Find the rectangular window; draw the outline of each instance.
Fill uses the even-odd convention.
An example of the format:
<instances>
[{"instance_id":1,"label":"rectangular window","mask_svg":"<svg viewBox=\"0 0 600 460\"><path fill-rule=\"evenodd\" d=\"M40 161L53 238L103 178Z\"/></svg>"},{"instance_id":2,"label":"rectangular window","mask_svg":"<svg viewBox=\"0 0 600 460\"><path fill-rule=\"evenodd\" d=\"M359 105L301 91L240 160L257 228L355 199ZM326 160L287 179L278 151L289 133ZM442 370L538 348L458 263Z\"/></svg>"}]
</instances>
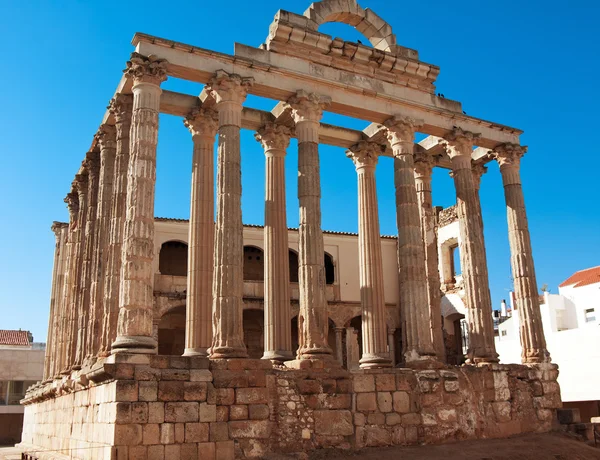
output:
<instances>
[{"instance_id":1,"label":"rectangular window","mask_svg":"<svg viewBox=\"0 0 600 460\"><path fill-rule=\"evenodd\" d=\"M595 308L585 309L585 322L594 322L596 321L595 314Z\"/></svg>"}]
</instances>

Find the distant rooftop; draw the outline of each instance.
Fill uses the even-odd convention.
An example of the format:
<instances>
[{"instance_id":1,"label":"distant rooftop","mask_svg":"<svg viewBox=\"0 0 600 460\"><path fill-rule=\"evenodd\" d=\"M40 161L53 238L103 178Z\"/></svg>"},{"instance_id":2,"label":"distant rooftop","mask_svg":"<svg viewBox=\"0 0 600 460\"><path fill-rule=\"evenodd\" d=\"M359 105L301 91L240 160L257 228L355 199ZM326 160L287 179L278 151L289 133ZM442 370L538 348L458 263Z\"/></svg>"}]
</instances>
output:
<instances>
[{"instance_id":1,"label":"distant rooftop","mask_svg":"<svg viewBox=\"0 0 600 460\"><path fill-rule=\"evenodd\" d=\"M0 345L23 346L30 346L30 340L32 337L29 331L17 330L0 330Z\"/></svg>"},{"instance_id":2,"label":"distant rooftop","mask_svg":"<svg viewBox=\"0 0 600 460\"><path fill-rule=\"evenodd\" d=\"M574 287L580 287L596 283L600 283L600 266L594 267L582 270L576 272L566 280L558 286L561 287L571 286Z\"/></svg>"}]
</instances>

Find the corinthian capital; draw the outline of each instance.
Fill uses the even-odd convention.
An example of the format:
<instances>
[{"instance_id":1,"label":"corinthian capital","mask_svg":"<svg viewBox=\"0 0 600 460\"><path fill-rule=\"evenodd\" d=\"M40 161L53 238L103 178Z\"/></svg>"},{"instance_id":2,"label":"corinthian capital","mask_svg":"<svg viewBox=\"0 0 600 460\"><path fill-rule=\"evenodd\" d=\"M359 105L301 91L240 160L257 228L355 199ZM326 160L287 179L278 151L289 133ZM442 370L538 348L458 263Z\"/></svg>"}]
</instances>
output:
<instances>
[{"instance_id":1,"label":"corinthian capital","mask_svg":"<svg viewBox=\"0 0 600 460\"><path fill-rule=\"evenodd\" d=\"M480 163L474 163L472 166L473 181L476 189L478 190L480 188L481 178L487 171L488 169L484 164Z\"/></svg>"},{"instance_id":2,"label":"corinthian capital","mask_svg":"<svg viewBox=\"0 0 600 460\"><path fill-rule=\"evenodd\" d=\"M463 155L470 157L472 152L474 143L481 135L460 129L462 128L455 127L452 131L445 136L446 137L438 142L443 145L448 155L451 159L458 156Z\"/></svg>"},{"instance_id":3,"label":"corinthian capital","mask_svg":"<svg viewBox=\"0 0 600 460\"><path fill-rule=\"evenodd\" d=\"M265 151L274 149L286 152L285 151L289 145L290 138L293 134L293 130L287 126L276 123L268 123L258 129L254 136L257 141L261 143Z\"/></svg>"},{"instance_id":4,"label":"corinthian capital","mask_svg":"<svg viewBox=\"0 0 600 460\"><path fill-rule=\"evenodd\" d=\"M248 93L248 89L254 84L254 78L245 78L235 74L231 74L223 70L218 70L210 81L206 86L206 89L215 100L217 103L224 102L235 102L241 105L244 101Z\"/></svg>"},{"instance_id":5,"label":"corinthian capital","mask_svg":"<svg viewBox=\"0 0 600 460\"><path fill-rule=\"evenodd\" d=\"M345 155L353 161L357 170L361 168L375 168L379 156L384 150L385 146L377 143L364 140L352 145Z\"/></svg>"},{"instance_id":6,"label":"corinthian capital","mask_svg":"<svg viewBox=\"0 0 600 460\"><path fill-rule=\"evenodd\" d=\"M215 110L206 108L194 107L183 121L185 126L188 128L193 137L197 136L214 139L218 129L218 114Z\"/></svg>"},{"instance_id":7,"label":"corinthian capital","mask_svg":"<svg viewBox=\"0 0 600 460\"><path fill-rule=\"evenodd\" d=\"M87 193L88 189L88 174L86 170L80 174L76 174L72 186L78 197L82 195ZM77 206L79 206L79 197L77 201ZM67 202L68 207L70 202ZM69 197L69 195L66 196Z\"/></svg>"},{"instance_id":8,"label":"corinthian capital","mask_svg":"<svg viewBox=\"0 0 600 460\"><path fill-rule=\"evenodd\" d=\"M109 148L116 148L116 129L114 125L102 124L99 128L96 134L101 150Z\"/></svg>"},{"instance_id":9,"label":"corinthian capital","mask_svg":"<svg viewBox=\"0 0 600 460\"><path fill-rule=\"evenodd\" d=\"M415 132L423 125L423 121L415 119L411 117L397 115L387 120L386 120L384 124L387 129L386 135L392 147L397 144L405 143L414 144Z\"/></svg>"},{"instance_id":10,"label":"corinthian capital","mask_svg":"<svg viewBox=\"0 0 600 460\"><path fill-rule=\"evenodd\" d=\"M303 90L300 90L287 101L292 110L292 115L296 123L303 121L308 121L319 122L322 116L323 111L331 102L331 97L319 95L315 93L309 93Z\"/></svg>"},{"instance_id":11,"label":"corinthian capital","mask_svg":"<svg viewBox=\"0 0 600 460\"><path fill-rule=\"evenodd\" d=\"M94 177L99 174L100 166L100 155L98 151L90 151L86 153L85 161L84 159L83 164L85 169L90 176Z\"/></svg>"},{"instance_id":12,"label":"corinthian capital","mask_svg":"<svg viewBox=\"0 0 600 460\"><path fill-rule=\"evenodd\" d=\"M414 165L417 176L424 177L431 177L433 168L437 163L436 158L427 152L420 151L414 153Z\"/></svg>"},{"instance_id":13,"label":"corinthian capital","mask_svg":"<svg viewBox=\"0 0 600 460\"><path fill-rule=\"evenodd\" d=\"M127 94L117 93L111 100L108 107L109 111L113 114L117 123L125 121L128 117L130 120L133 107L133 94Z\"/></svg>"},{"instance_id":14,"label":"corinthian capital","mask_svg":"<svg viewBox=\"0 0 600 460\"><path fill-rule=\"evenodd\" d=\"M144 82L158 85L167 79L167 61L163 59L159 59L152 55L147 57L134 51L127 63L127 68L123 71L128 78L132 78L135 84Z\"/></svg>"},{"instance_id":15,"label":"corinthian capital","mask_svg":"<svg viewBox=\"0 0 600 460\"><path fill-rule=\"evenodd\" d=\"M527 147L516 144L510 143L506 143L500 145L496 147L492 150L492 154L499 164L500 167L507 166L519 166L521 157L527 152Z\"/></svg>"}]
</instances>

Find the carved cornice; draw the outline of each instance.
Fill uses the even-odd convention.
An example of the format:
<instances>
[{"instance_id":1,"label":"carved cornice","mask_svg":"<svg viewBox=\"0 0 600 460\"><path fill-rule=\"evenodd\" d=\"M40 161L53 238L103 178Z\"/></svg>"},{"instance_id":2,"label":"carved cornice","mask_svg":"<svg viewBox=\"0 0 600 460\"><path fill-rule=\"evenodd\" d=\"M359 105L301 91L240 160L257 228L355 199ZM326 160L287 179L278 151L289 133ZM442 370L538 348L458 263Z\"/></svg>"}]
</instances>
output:
<instances>
[{"instance_id":1,"label":"carved cornice","mask_svg":"<svg viewBox=\"0 0 600 460\"><path fill-rule=\"evenodd\" d=\"M289 145L290 138L293 134L293 130L287 126L276 123L268 123L258 129L254 136L257 141L261 143L265 151L274 149L282 151L285 151Z\"/></svg>"},{"instance_id":2,"label":"carved cornice","mask_svg":"<svg viewBox=\"0 0 600 460\"><path fill-rule=\"evenodd\" d=\"M363 140L354 145L346 152L346 156L354 162L356 169L368 167L375 168L380 154L385 150L385 146L377 143Z\"/></svg>"},{"instance_id":3,"label":"carved cornice","mask_svg":"<svg viewBox=\"0 0 600 460\"><path fill-rule=\"evenodd\" d=\"M309 93L303 90L300 90L287 101L292 110L292 115L296 123L303 121L308 121L319 122L322 116L323 111L331 102L331 97L319 95L315 93Z\"/></svg>"},{"instance_id":4,"label":"carved cornice","mask_svg":"<svg viewBox=\"0 0 600 460\"><path fill-rule=\"evenodd\" d=\"M108 110L114 115L116 123L129 122L131 121L132 112L133 108L133 94L125 94L119 93L114 96L109 103Z\"/></svg>"},{"instance_id":5,"label":"carved cornice","mask_svg":"<svg viewBox=\"0 0 600 460\"><path fill-rule=\"evenodd\" d=\"M188 128L193 137L197 136L214 139L218 130L218 113L216 110L198 107L194 107L183 121L184 125Z\"/></svg>"},{"instance_id":6,"label":"carved cornice","mask_svg":"<svg viewBox=\"0 0 600 460\"><path fill-rule=\"evenodd\" d=\"M147 57L136 52L133 52L127 64L127 68L123 71L126 76L133 79L135 84L142 83L142 82L154 84L158 86L167 79L167 61L164 59L159 59L152 55Z\"/></svg>"},{"instance_id":7,"label":"carved cornice","mask_svg":"<svg viewBox=\"0 0 600 460\"><path fill-rule=\"evenodd\" d=\"M387 120L386 120L384 124L387 129L386 133L388 140L393 148L394 145L402 143L407 143L414 144L415 132L423 125L423 121L409 117L397 115Z\"/></svg>"},{"instance_id":8,"label":"carved cornice","mask_svg":"<svg viewBox=\"0 0 600 460\"><path fill-rule=\"evenodd\" d=\"M523 146L516 144L509 143L505 143L498 146L493 149L491 153L501 167L506 166L520 166L520 160L527 151L527 146Z\"/></svg>"},{"instance_id":9,"label":"carved cornice","mask_svg":"<svg viewBox=\"0 0 600 460\"><path fill-rule=\"evenodd\" d=\"M449 157L452 159L458 156L467 155L470 157L473 149L473 145L480 136L480 134L462 130L461 128L455 127L452 131L445 136L439 142L444 148Z\"/></svg>"},{"instance_id":10,"label":"carved cornice","mask_svg":"<svg viewBox=\"0 0 600 460\"><path fill-rule=\"evenodd\" d=\"M254 79L242 77L237 74L231 74L223 70L218 70L205 88L218 103L225 102L235 102L241 105L247 96L248 90L254 83Z\"/></svg>"}]
</instances>

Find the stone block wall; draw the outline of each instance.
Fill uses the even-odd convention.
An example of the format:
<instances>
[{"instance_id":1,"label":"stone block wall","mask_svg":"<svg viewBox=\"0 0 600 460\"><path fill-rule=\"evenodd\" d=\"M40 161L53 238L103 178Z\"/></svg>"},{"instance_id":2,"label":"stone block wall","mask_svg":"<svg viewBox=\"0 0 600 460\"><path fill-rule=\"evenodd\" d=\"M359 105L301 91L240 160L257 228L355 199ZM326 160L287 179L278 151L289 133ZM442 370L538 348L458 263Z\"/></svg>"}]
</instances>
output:
<instances>
[{"instance_id":1,"label":"stone block wall","mask_svg":"<svg viewBox=\"0 0 600 460\"><path fill-rule=\"evenodd\" d=\"M322 448L358 449L371 446L404 445L507 436L519 433L549 431L561 402L556 365L508 365L447 367L433 370L394 369L346 371L334 365L325 367L322 362L313 362L299 369L276 366L265 360L237 359L211 361L194 358L157 356L119 356L117 362L102 362L69 378L40 385L27 393L23 442L33 458L60 458L64 455L79 459L203 459L264 458L268 452L292 453Z\"/></svg>"}]
</instances>

